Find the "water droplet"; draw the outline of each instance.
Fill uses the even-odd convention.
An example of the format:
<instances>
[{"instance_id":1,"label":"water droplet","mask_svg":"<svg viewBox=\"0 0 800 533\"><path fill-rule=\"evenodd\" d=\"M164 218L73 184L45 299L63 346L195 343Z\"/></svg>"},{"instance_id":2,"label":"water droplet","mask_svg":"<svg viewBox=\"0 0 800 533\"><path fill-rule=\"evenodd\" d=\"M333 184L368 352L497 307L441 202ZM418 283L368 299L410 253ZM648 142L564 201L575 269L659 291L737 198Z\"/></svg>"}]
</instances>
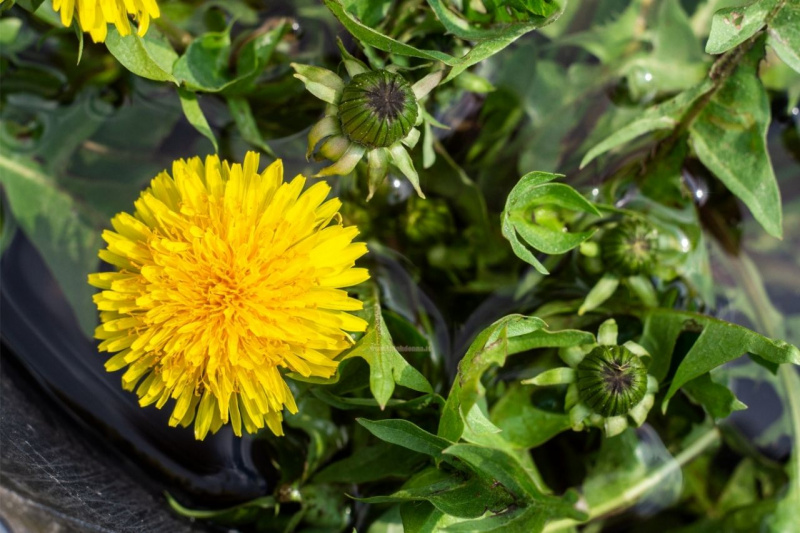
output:
<instances>
[{"instance_id":1,"label":"water droplet","mask_svg":"<svg viewBox=\"0 0 800 533\"><path fill-rule=\"evenodd\" d=\"M599 188L593 188L591 192L592 197L595 197L599 196L600 190L599 192Z\"/></svg>"},{"instance_id":2,"label":"water droplet","mask_svg":"<svg viewBox=\"0 0 800 533\"><path fill-rule=\"evenodd\" d=\"M648 82L652 81L653 77L653 76L650 72L646 72L644 75L644 79L647 83Z\"/></svg>"},{"instance_id":3,"label":"water droplet","mask_svg":"<svg viewBox=\"0 0 800 533\"><path fill-rule=\"evenodd\" d=\"M687 252L690 250L691 246L689 239L687 237L683 237L680 239L681 251L683 252Z\"/></svg>"}]
</instances>

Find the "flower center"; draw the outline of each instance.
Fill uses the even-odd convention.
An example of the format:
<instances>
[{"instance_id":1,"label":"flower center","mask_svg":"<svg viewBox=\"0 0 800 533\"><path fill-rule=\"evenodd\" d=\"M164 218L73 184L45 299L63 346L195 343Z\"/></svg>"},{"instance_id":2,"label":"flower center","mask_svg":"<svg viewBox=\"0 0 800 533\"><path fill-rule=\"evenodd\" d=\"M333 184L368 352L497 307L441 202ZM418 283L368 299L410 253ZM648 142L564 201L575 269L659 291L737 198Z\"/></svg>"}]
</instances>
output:
<instances>
[{"instance_id":1,"label":"flower center","mask_svg":"<svg viewBox=\"0 0 800 533\"><path fill-rule=\"evenodd\" d=\"M406 137L414 126L418 116L418 105L412 89L403 77L398 74L383 70L358 74L345 86L338 107L342 130L351 141L373 148L388 147Z\"/></svg>"}]
</instances>

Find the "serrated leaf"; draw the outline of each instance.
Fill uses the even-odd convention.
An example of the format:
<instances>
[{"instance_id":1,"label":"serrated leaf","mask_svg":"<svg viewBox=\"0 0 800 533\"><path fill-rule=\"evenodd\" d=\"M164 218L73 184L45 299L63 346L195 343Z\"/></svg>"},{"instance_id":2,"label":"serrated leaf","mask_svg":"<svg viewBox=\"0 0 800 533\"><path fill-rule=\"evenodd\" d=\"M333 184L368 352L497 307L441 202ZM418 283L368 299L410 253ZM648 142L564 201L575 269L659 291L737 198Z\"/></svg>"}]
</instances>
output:
<instances>
[{"instance_id":1,"label":"serrated leaf","mask_svg":"<svg viewBox=\"0 0 800 533\"><path fill-rule=\"evenodd\" d=\"M173 69L173 75L190 89L194 91L215 92L219 91L229 84L232 80L228 70L228 59L230 52L230 28L220 32L210 32L199 36L191 42L185 52L175 63Z\"/></svg>"},{"instance_id":2,"label":"serrated leaf","mask_svg":"<svg viewBox=\"0 0 800 533\"><path fill-rule=\"evenodd\" d=\"M388 478L404 479L419 468L427 460L424 456L409 450L400 448L387 443L381 443L377 445L360 448L353 454L339 461L332 463L317 473L313 478L313 483L346 483L361 484Z\"/></svg>"},{"instance_id":3,"label":"serrated leaf","mask_svg":"<svg viewBox=\"0 0 800 533\"><path fill-rule=\"evenodd\" d=\"M370 367L370 389L374 397L383 409L391 397L396 384L424 393L432 393L433 389L427 379L417 370L407 362L395 347L382 315L380 305L377 301L377 296L372 296L365 304L365 311L369 319L369 325L365 334L352 349L343 356L342 360L358 357L363 358Z\"/></svg>"}]
</instances>

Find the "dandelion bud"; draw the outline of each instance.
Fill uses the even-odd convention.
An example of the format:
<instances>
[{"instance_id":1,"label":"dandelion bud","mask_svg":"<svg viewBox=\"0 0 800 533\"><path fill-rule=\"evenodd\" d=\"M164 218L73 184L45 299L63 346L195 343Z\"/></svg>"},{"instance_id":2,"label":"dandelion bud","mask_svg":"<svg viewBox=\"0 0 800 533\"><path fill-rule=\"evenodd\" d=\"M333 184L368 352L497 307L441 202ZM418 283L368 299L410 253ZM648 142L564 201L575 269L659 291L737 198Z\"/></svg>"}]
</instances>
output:
<instances>
[{"instance_id":1,"label":"dandelion bud","mask_svg":"<svg viewBox=\"0 0 800 533\"><path fill-rule=\"evenodd\" d=\"M384 70L363 73L355 76L344 87L339 105L339 116L343 132L352 141L373 148L387 147L404 138L410 133L418 117L418 104L411 87L401 75Z\"/></svg>"},{"instance_id":2,"label":"dandelion bud","mask_svg":"<svg viewBox=\"0 0 800 533\"><path fill-rule=\"evenodd\" d=\"M577 385L580 398L591 410L605 417L624 415L643 399L647 391L647 370L640 358L623 346L597 346L577 366Z\"/></svg>"},{"instance_id":3,"label":"dandelion bud","mask_svg":"<svg viewBox=\"0 0 800 533\"><path fill-rule=\"evenodd\" d=\"M656 257L658 249L658 231L650 225L642 222L628 220L622 222L610 230L606 231L601 240L602 257L606 270L628 276L632 276L647 272L656 262Z\"/></svg>"}]
</instances>

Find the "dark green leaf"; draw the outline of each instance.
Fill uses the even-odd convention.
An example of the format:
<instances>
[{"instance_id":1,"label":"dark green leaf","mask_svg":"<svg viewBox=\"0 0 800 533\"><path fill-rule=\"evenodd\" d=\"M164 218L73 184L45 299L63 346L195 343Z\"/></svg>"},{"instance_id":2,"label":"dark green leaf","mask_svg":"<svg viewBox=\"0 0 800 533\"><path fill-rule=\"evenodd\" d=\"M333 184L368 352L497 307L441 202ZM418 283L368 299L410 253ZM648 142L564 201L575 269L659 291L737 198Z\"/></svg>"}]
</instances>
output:
<instances>
[{"instance_id":1,"label":"dark green leaf","mask_svg":"<svg viewBox=\"0 0 800 533\"><path fill-rule=\"evenodd\" d=\"M193 40L184 54L174 63L173 75L190 89L209 92L219 91L229 84L232 80L228 70L228 59L230 51L230 36L228 27L227 31L207 33Z\"/></svg>"},{"instance_id":2,"label":"dark green leaf","mask_svg":"<svg viewBox=\"0 0 800 533\"><path fill-rule=\"evenodd\" d=\"M179 87L178 91L182 108L187 119L192 126L212 143L215 152L218 152L219 150L216 138L199 104L197 95L193 92Z\"/></svg>"},{"instance_id":3,"label":"dark green leaf","mask_svg":"<svg viewBox=\"0 0 800 533\"><path fill-rule=\"evenodd\" d=\"M735 411L746 409L748 407L738 400L731 390L725 385L714 380L711 373L707 373L688 382L683 386L683 390L689 395L692 400L702 405L711 416L717 420L725 418Z\"/></svg>"},{"instance_id":4,"label":"dark green leaf","mask_svg":"<svg viewBox=\"0 0 800 533\"><path fill-rule=\"evenodd\" d=\"M412 422L398 419L392 420L371 421L358 418L358 422L379 439L423 454L429 455L437 459L441 458L442 451L453 443L452 442L432 434L420 428Z\"/></svg>"},{"instance_id":5,"label":"dark green leaf","mask_svg":"<svg viewBox=\"0 0 800 533\"><path fill-rule=\"evenodd\" d=\"M645 331L640 343L653 355L653 366L658 374L664 374L669 368L673 350L678 336L684 330L700 332L699 337L679 365L665 398L665 403L686 383L725 363L735 359L748 352L776 364L789 363L800 364L800 351L796 347L784 342L769 339L743 327L700 314L669 309L653 309L648 311L645 317Z\"/></svg>"},{"instance_id":6,"label":"dark green leaf","mask_svg":"<svg viewBox=\"0 0 800 533\"><path fill-rule=\"evenodd\" d=\"M423 455L385 443L374 446L370 446L358 449L351 455L326 467L315 475L313 479L314 483L321 482L348 483L360 484L388 478L397 478L404 479L419 468L427 460Z\"/></svg>"}]
</instances>

